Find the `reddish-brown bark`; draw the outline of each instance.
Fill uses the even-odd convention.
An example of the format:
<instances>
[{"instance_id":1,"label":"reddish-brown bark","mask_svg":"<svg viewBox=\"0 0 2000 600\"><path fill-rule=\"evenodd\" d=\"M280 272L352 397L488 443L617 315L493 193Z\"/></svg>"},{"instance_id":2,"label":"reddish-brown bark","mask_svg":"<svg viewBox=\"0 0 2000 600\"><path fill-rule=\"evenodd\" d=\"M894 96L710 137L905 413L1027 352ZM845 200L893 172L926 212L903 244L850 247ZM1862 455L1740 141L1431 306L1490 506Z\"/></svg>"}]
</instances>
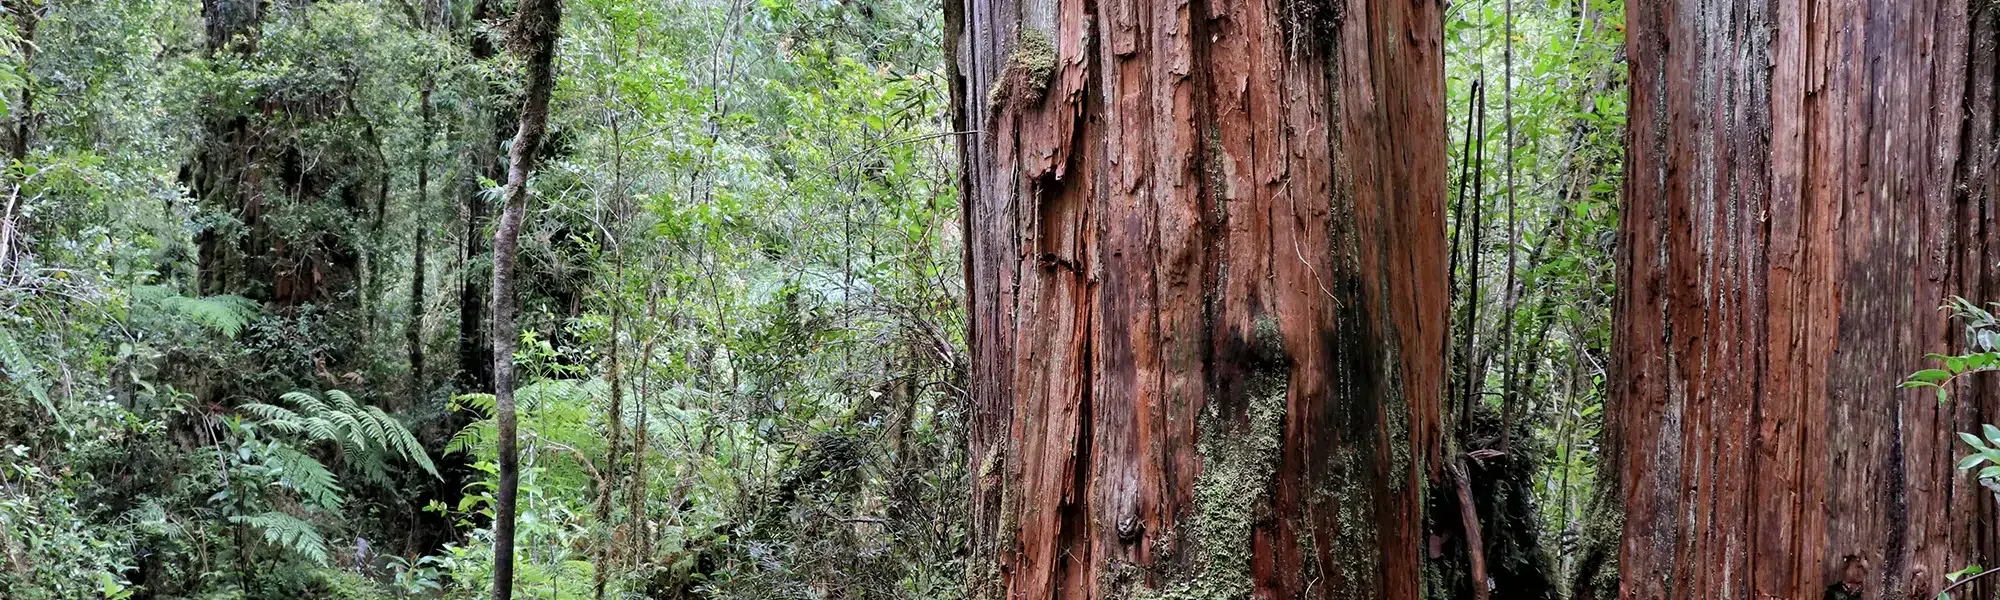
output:
<instances>
[{"instance_id":1,"label":"reddish-brown bark","mask_svg":"<svg viewBox=\"0 0 2000 600\"><path fill-rule=\"evenodd\" d=\"M1165 597L1418 598L1425 483L1438 475L1446 310L1443 222L1445 152L1440 1L954 0L946 3L959 129L982 131L963 142L968 288L972 326L973 589L980 598L1099 598L1151 592Z\"/></svg>"},{"instance_id":2,"label":"reddish-brown bark","mask_svg":"<svg viewBox=\"0 0 2000 600\"><path fill-rule=\"evenodd\" d=\"M1813 598L1836 579L1840 556L1859 553L1873 563L1867 598L1906 598L1920 565L1932 580L1964 564L1993 564L1993 500L1952 465L1964 450L1952 432L1975 428L1999 407L1990 384L1962 391L1949 407L1895 385L1930 353L1952 351L1960 336L1936 309L1949 296L1998 298L1993 239L1994 10L1992 3L1963 0L1668 0L1630 5L1630 154L1621 241L1610 434L1626 511L1621 559L1622 598Z\"/></svg>"}]
</instances>

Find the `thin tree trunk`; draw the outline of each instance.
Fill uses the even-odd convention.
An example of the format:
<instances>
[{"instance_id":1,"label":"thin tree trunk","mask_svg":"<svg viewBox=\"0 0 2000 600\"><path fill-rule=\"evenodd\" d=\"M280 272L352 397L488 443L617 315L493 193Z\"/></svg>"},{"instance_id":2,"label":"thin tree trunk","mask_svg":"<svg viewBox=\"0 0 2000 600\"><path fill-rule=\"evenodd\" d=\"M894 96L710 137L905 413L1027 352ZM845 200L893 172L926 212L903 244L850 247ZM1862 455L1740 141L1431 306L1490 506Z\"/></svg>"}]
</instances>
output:
<instances>
[{"instance_id":1,"label":"thin tree trunk","mask_svg":"<svg viewBox=\"0 0 2000 600\"><path fill-rule=\"evenodd\" d=\"M1462 244L1468 232L1464 214L1467 192L1473 176L1473 170L1480 167L1474 159L1474 141L1483 137L1475 129L1478 122L1475 111L1479 110L1479 102L1483 81L1475 79L1468 93L1466 108L1466 121L1458 189L1454 200L1451 214L1452 232L1447 273L1447 289L1451 297L1446 306L1459 301L1458 289ZM1453 399L1461 397L1459 391L1465 389L1467 378L1461 374L1468 372L1467 357L1448 339L1445 345L1454 346L1452 363L1456 368L1449 378L1450 383L1446 391L1447 410Z\"/></svg>"},{"instance_id":2,"label":"thin tree trunk","mask_svg":"<svg viewBox=\"0 0 2000 600\"><path fill-rule=\"evenodd\" d=\"M560 0L521 0L514 18L511 43L525 69L519 127L510 149L508 179L504 193L505 204L494 234L493 249L494 258L491 303L494 389L496 413L498 480L496 500L493 600L512 600L516 506L519 477L513 352L516 346L514 259L528 202L528 185L547 126L549 100L554 83L553 66L561 15Z\"/></svg>"},{"instance_id":3,"label":"thin tree trunk","mask_svg":"<svg viewBox=\"0 0 2000 600\"><path fill-rule=\"evenodd\" d=\"M606 420L609 425L607 471L609 478L615 478L618 473L624 430L624 414L620 348L625 286L625 242L618 233L627 220L624 184L622 134L619 121L614 114L610 120L613 150L612 205L606 231L613 249L614 275L610 287L610 306L607 381L610 392ZM604 533L599 545L598 564L593 571L593 597L602 600L610 572L617 568L618 561L614 547L618 539L612 523L613 491L608 487L600 491L595 508L597 521Z\"/></svg>"},{"instance_id":4,"label":"thin tree trunk","mask_svg":"<svg viewBox=\"0 0 2000 600\"><path fill-rule=\"evenodd\" d=\"M1514 334L1518 294L1516 287L1519 238L1515 176L1515 124L1513 114L1513 0L1505 0L1504 7L1503 44L1503 101L1504 149L1508 238L1506 271L1503 291L1505 298L1498 324L1502 338L1502 390L1503 420L1498 449L1504 453L1511 449L1512 426L1518 410L1514 387L1515 371Z\"/></svg>"},{"instance_id":5,"label":"thin tree trunk","mask_svg":"<svg viewBox=\"0 0 2000 600\"><path fill-rule=\"evenodd\" d=\"M1490 591L1485 561L1485 554L1482 530L1470 481L1470 470L1467 459L1462 455L1453 460L1449 468L1460 508L1461 524L1466 540L1469 568L1469 577L1474 600L1485 600L1489 597Z\"/></svg>"},{"instance_id":6,"label":"thin tree trunk","mask_svg":"<svg viewBox=\"0 0 2000 600\"><path fill-rule=\"evenodd\" d=\"M1466 274L1466 314L1462 355L1466 356L1466 383L1463 400L1458 405L1462 430L1472 433L1472 413L1482 399L1479 392L1486 387L1486 352L1480 352L1478 333L1480 321L1480 254L1486 251L1486 90L1480 87L1480 110L1473 115L1479 120L1476 129L1480 134L1480 141L1472 158L1472 246Z\"/></svg>"},{"instance_id":7,"label":"thin tree trunk","mask_svg":"<svg viewBox=\"0 0 2000 600\"><path fill-rule=\"evenodd\" d=\"M364 314L363 342L372 342L377 337L377 326L382 300L382 277L386 267L389 243L386 226L387 204L392 181L392 169L386 159L382 141L371 120L360 113L350 95L347 100L347 108L352 115L363 121L363 137L373 151L377 162L377 192L374 197L366 246L360 249L361 267L364 272L361 308Z\"/></svg>"},{"instance_id":8,"label":"thin tree trunk","mask_svg":"<svg viewBox=\"0 0 2000 600\"><path fill-rule=\"evenodd\" d=\"M968 258L972 404L967 443L972 481L971 597L979 598L1241 597L1415 599L1422 593L1425 488L1440 477L1440 431L1447 333L1442 3L1434 1L1260 2L1217 0L1190 5L1046 0L956 0L945 6L957 131L981 130L961 141Z\"/></svg>"},{"instance_id":9,"label":"thin tree trunk","mask_svg":"<svg viewBox=\"0 0 2000 600\"><path fill-rule=\"evenodd\" d=\"M14 18L15 35L19 43L20 61L13 66L22 82L18 103L13 109L13 127L9 137L8 156L17 163L26 159L30 145L34 115L35 96L31 69L37 52L36 35L44 7L41 0L5 0L4 7Z\"/></svg>"},{"instance_id":10,"label":"thin tree trunk","mask_svg":"<svg viewBox=\"0 0 2000 600\"><path fill-rule=\"evenodd\" d=\"M651 559L653 538L645 508L648 486L645 471L647 455L650 451L648 402L651 398L651 362L657 336L648 336L638 358L640 384L635 402L636 410L632 444L632 466L627 493L627 517L637 539L629 564L636 566L644 564ZM658 295L656 287L648 286L646 321L650 327L657 327L657 315Z\"/></svg>"},{"instance_id":11,"label":"thin tree trunk","mask_svg":"<svg viewBox=\"0 0 2000 600\"><path fill-rule=\"evenodd\" d=\"M1478 142L1472 145L1472 222L1457 224L1461 231L1470 228L1470 242L1466 250L1466 306L1460 325L1462 332L1458 349L1459 370L1465 377L1457 388L1461 398L1458 402L1458 429L1465 434L1472 432L1472 409L1480 399L1480 386L1486 382L1486 362L1474 353L1478 347L1474 342L1480 319L1480 254L1486 245L1486 224L1482 207L1486 205L1486 85L1486 76L1482 74L1473 88L1477 106L1472 112L1472 131L1469 136L1478 136Z\"/></svg>"},{"instance_id":12,"label":"thin tree trunk","mask_svg":"<svg viewBox=\"0 0 2000 600\"><path fill-rule=\"evenodd\" d=\"M466 216L462 256L466 265L460 287L457 359L459 363L458 386L461 392L479 392L492 390L493 375L491 369L494 358L487 325L486 305L488 290L478 268L480 256L488 254L483 233L489 217L490 208L479 180L481 174L494 181L504 181L507 177L507 164L501 153L503 142L513 135L509 124L518 125L517 110L509 102L497 102L488 113L491 136L490 145L470 154L474 169L469 169L463 191ZM470 54L475 61L485 61L496 57L499 51L486 34L475 29L470 35ZM496 22L500 16L495 0L477 0L472 10L473 21L481 23ZM489 94L503 95L501 86L488 85Z\"/></svg>"},{"instance_id":13,"label":"thin tree trunk","mask_svg":"<svg viewBox=\"0 0 2000 600\"><path fill-rule=\"evenodd\" d=\"M20 58L15 68L22 83L17 106L13 107L14 122L9 135L7 153L10 162L0 167L10 173L6 178L10 187L4 204L0 204L0 281L11 278L14 270L12 266L17 257L14 248L19 243L21 210L26 201L23 197L25 181L11 174L16 166L26 162L31 142L35 100L32 68L37 50L36 33L40 19L41 5L35 0L7 0L3 6L14 16L15 34L20 42Z\"/></svg>"},{"instance_id":14,"label":"thin tree trunk","mask_svg":"<svg viewBox=\"0 0 2000 600\"><path fill-rule=\"evenodd\" d=\"M429 208L428 187L431 164L431 143L434 121L434 114L432 102L434 79L426 75L420 94L421 138L415 184L416 190L415 205L412 209L413 234L411 287L405 334L410 373L410 407L420 406L428 391L425 367L423 324L425 309L427 239L431 225L425 217Z\"/></svg>"}]
</instances>

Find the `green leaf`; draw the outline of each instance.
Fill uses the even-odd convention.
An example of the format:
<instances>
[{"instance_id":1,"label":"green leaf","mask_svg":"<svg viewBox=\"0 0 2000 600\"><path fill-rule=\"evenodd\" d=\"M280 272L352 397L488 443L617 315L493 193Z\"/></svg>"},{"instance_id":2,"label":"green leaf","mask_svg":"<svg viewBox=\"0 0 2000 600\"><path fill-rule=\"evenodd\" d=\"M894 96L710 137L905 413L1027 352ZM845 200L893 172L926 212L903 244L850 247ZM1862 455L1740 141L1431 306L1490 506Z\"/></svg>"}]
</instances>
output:
<instances>
[{"instance_id":1,"label":"green leaf","mask_svg":"<svg viewBox=\"0 0 2000 600\"><path fill-rule=\"evenodd\" d=\"M1956 468L1961 471L1967 471L1985 461L1985 457L1980 454L1972 454L1965 457L1959 461Z\"/></svg>"},{"instance_id":2,"label":"green leaf","mask_svg":"<svg viewBox=\"0 0 2000 600\"><path fill-rule=\"evenodd\" d=\"M231 522L252 526L262 531L265 539L268 543L288 550L310 561L324 565L328 564L328 555L325 540L311 523L285 513L273 511L251 516L235 516L230 518Z\"/></svg>"},{"instance_id":3,"label":"green leaf","mask_svg":"<svg viewBox=\"0 0 2000 600\"><path fill-rule=\"evenodd\" d=\"M1957 434L1961 440L1979 450L1986 450L1990 448L1977 436L1965 432L1961 432Z\"/></svg>"},{"instance_id":4,"label":"green leaf","mask_svg":"<svg viewBox=\"0 0 2000 600\"><path fill-rule=\"evenodd\" d=\"M67 432L69 429L48 393L46 383L42 380L38 367L31 362L17 341L4 329L0 329L0 375L4 375L24 390L47 410L57 425Z\"/></svg>"},{"instance_id":5,"label":"green leaf","mask_svg":"<svg viewBox=\"0 0 2000 600\"><path fill-rule=\"evenodd\" d=\"M1916 372L1910 375L1909 379L1918 381L1922 381L1932 383L1940 383L1950 379L1952 373L1948 371L1939 369L1925 369Z\"/></svg>"}]
</instances>

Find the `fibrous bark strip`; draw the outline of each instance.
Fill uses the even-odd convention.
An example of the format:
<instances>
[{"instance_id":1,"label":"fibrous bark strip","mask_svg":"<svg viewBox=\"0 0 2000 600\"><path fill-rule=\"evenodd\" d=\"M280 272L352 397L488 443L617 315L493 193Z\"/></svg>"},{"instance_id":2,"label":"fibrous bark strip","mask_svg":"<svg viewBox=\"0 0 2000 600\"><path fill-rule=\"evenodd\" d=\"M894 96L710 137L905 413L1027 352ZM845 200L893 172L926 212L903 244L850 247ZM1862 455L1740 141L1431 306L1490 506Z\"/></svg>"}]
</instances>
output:
<instances>
[{"instance_id":1,"label":"fibrous bark strip","mask_svg":"<svg viewBox=\"0 0 2000 600\"><path fill-rule=\"evenodd\" d=\"M981 130L962 143L972 353L973 594L982 598L1238 597L1415 599L1420 593L1422 497L1437 471L1445 338L1444 139L1441 2L1327 1L964 0L946 3L958 130Z\"/></svg>"}]
</instances>

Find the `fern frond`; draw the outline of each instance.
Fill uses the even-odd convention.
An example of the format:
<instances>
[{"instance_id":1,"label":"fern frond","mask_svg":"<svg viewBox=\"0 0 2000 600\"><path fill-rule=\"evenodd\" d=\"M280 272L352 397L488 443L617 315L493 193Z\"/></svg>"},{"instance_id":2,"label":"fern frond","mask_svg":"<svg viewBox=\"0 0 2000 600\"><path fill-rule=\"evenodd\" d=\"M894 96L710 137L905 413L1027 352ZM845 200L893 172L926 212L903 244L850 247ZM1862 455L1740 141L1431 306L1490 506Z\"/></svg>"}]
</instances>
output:
<instances>
[{"instance_id":1,"label":"fern frond","mask_svg":"<svg viewBox=\"0 0 2000 600\"><path fill-rule=\"evenodd\" d=\"M249 403L238 406L239 411L261 423L265 427L282 433L297 434L303 431L302 418L296 413L284 407L260 403Z\"/></svg>"},{"instance_id":2,"label":"fern frond","mask_svg":"<svg viewBox=\"0 0 2000 600\"><path fill-rule=\"evenodd\" d=\"M396 455L419 466L434 476L438 475L434 464L418 440L402 423L375 406L362 404L341 390L326 390L324 400L307 391L299 390L282 394L280 400L300 407L297 412L275 405L245 404L242 411L277 431L306 437L313 442L335 441L349 457L376 456L376 451Z\"/></svg>"},{"instance_id":3,"label":"fern frond","mask_svg":"<svg viewBox=\"0 0 2000 600\"><path fill-rule=\"evenodd\" d=\"M370 405L365 407L365 415L378 425L381 433L377 440L387 449L418 465L434 476L438 476L435 466L424 450L420 441L399 421L384 412L378 407Z\"/></svg>"},{"instance_id":4,"label":"fern frond","mask_svg":"<svg viewBox=\"0 0 2000 600\"><path fill-rule=\"evenodd\" d=\"M381 414L379 409L371 405L367 409L373 409L372 413L367 410L357 410L350 415L357 424L357 429L362 432L369 443L387 450L394 450L391 439L392 435L382 422L387 419L385 414L381 420L375 417Z\"/></svg>"},{"instance_id":5,"label":"fern frond","mask_svg":"<svg viewBox=\"0 0 2000 600\"><path fill-rule=\"evenodd\" d=\"M461 453L470 453L482 446L485 440L489 437L486 432L494 426L490 420L481 420L469 424L454 434L444 448L444 454Z\"/></svg>"},{"instance_id":6,"label":"fern frond","mask_svg":"<svg viewBox=\"0 0 2000 600\"><path fill-rule=\"evenodd\" d=\"M260 314L260 308L257 303L241 296L231 295L219 295L196 298L174 297L169 299L171 307L192 321L232 338Z\"/></svg>"},{"instance_id":7,"label":"fern frond","mask_svg":"<svg viewBox=\"0 0 2000 600\"><path fill-rule=\"evenodd\" d=\"M229 517L231 522L251 526L261 530L266 541L271 544L283 548L318 564L326 565L329 560L325 540L311 523L285 513L273 511L255 515Z\"/></svg>"},{"instance_id":8,"label":"fern frond","mask_svg":"<svg viewBox=\"0 0 2000 600\"><path fill-rule=\"evenodd\" d=\"M489 417L495 412L497 400L494 395L482 393L461 394L454 398L454 402L459 405L479 412Z\"/></svg>"},{"instance_id":9,"label":"fern frond","mask_svg":"<svg viewBox=\"0 0 2000 600\"><path fill-rule=\"evenodd\" d=\"M334 424L323 419L312 418L301 420L299 424L311 441L332 441L345 444L345 438L335 428Z\"/></svg>"},{"instance_id":10,"label":"fern frond","mask_svg":"<svg viewBox=\"0 0 2000 600\"><path fill-rule=\"evenodd\" d=\"M312 394L302 390L296 390L281 395L280 399L298 406L304 414L315 416L332 411L331 407Z\"/></svg>"},{"instance_id":11,"label":"fern frond","mask_svg":"<svg viewBox=\"0 0 2000 600\"><path fill-rule=\"evenodd\" d=\"M352 413L359 410L359 404L348 394L342 390L334 389L324 391L325 396L332 401L333 408L341 412Z\"/></svg>"},{"instance_id":12,"label":"fern frond","mask_svg":"<svg viewBox=\"0 0 2000 600\"><path fill-rule=\"evenodd\" d=\"M338 483L338 478L319 461L297 450L280 446L273 452L272 457L281 473L281 482L298 491L301 497L324 509L337 510L343 502L343 490Z\"/></svg>"}]
</instances>

